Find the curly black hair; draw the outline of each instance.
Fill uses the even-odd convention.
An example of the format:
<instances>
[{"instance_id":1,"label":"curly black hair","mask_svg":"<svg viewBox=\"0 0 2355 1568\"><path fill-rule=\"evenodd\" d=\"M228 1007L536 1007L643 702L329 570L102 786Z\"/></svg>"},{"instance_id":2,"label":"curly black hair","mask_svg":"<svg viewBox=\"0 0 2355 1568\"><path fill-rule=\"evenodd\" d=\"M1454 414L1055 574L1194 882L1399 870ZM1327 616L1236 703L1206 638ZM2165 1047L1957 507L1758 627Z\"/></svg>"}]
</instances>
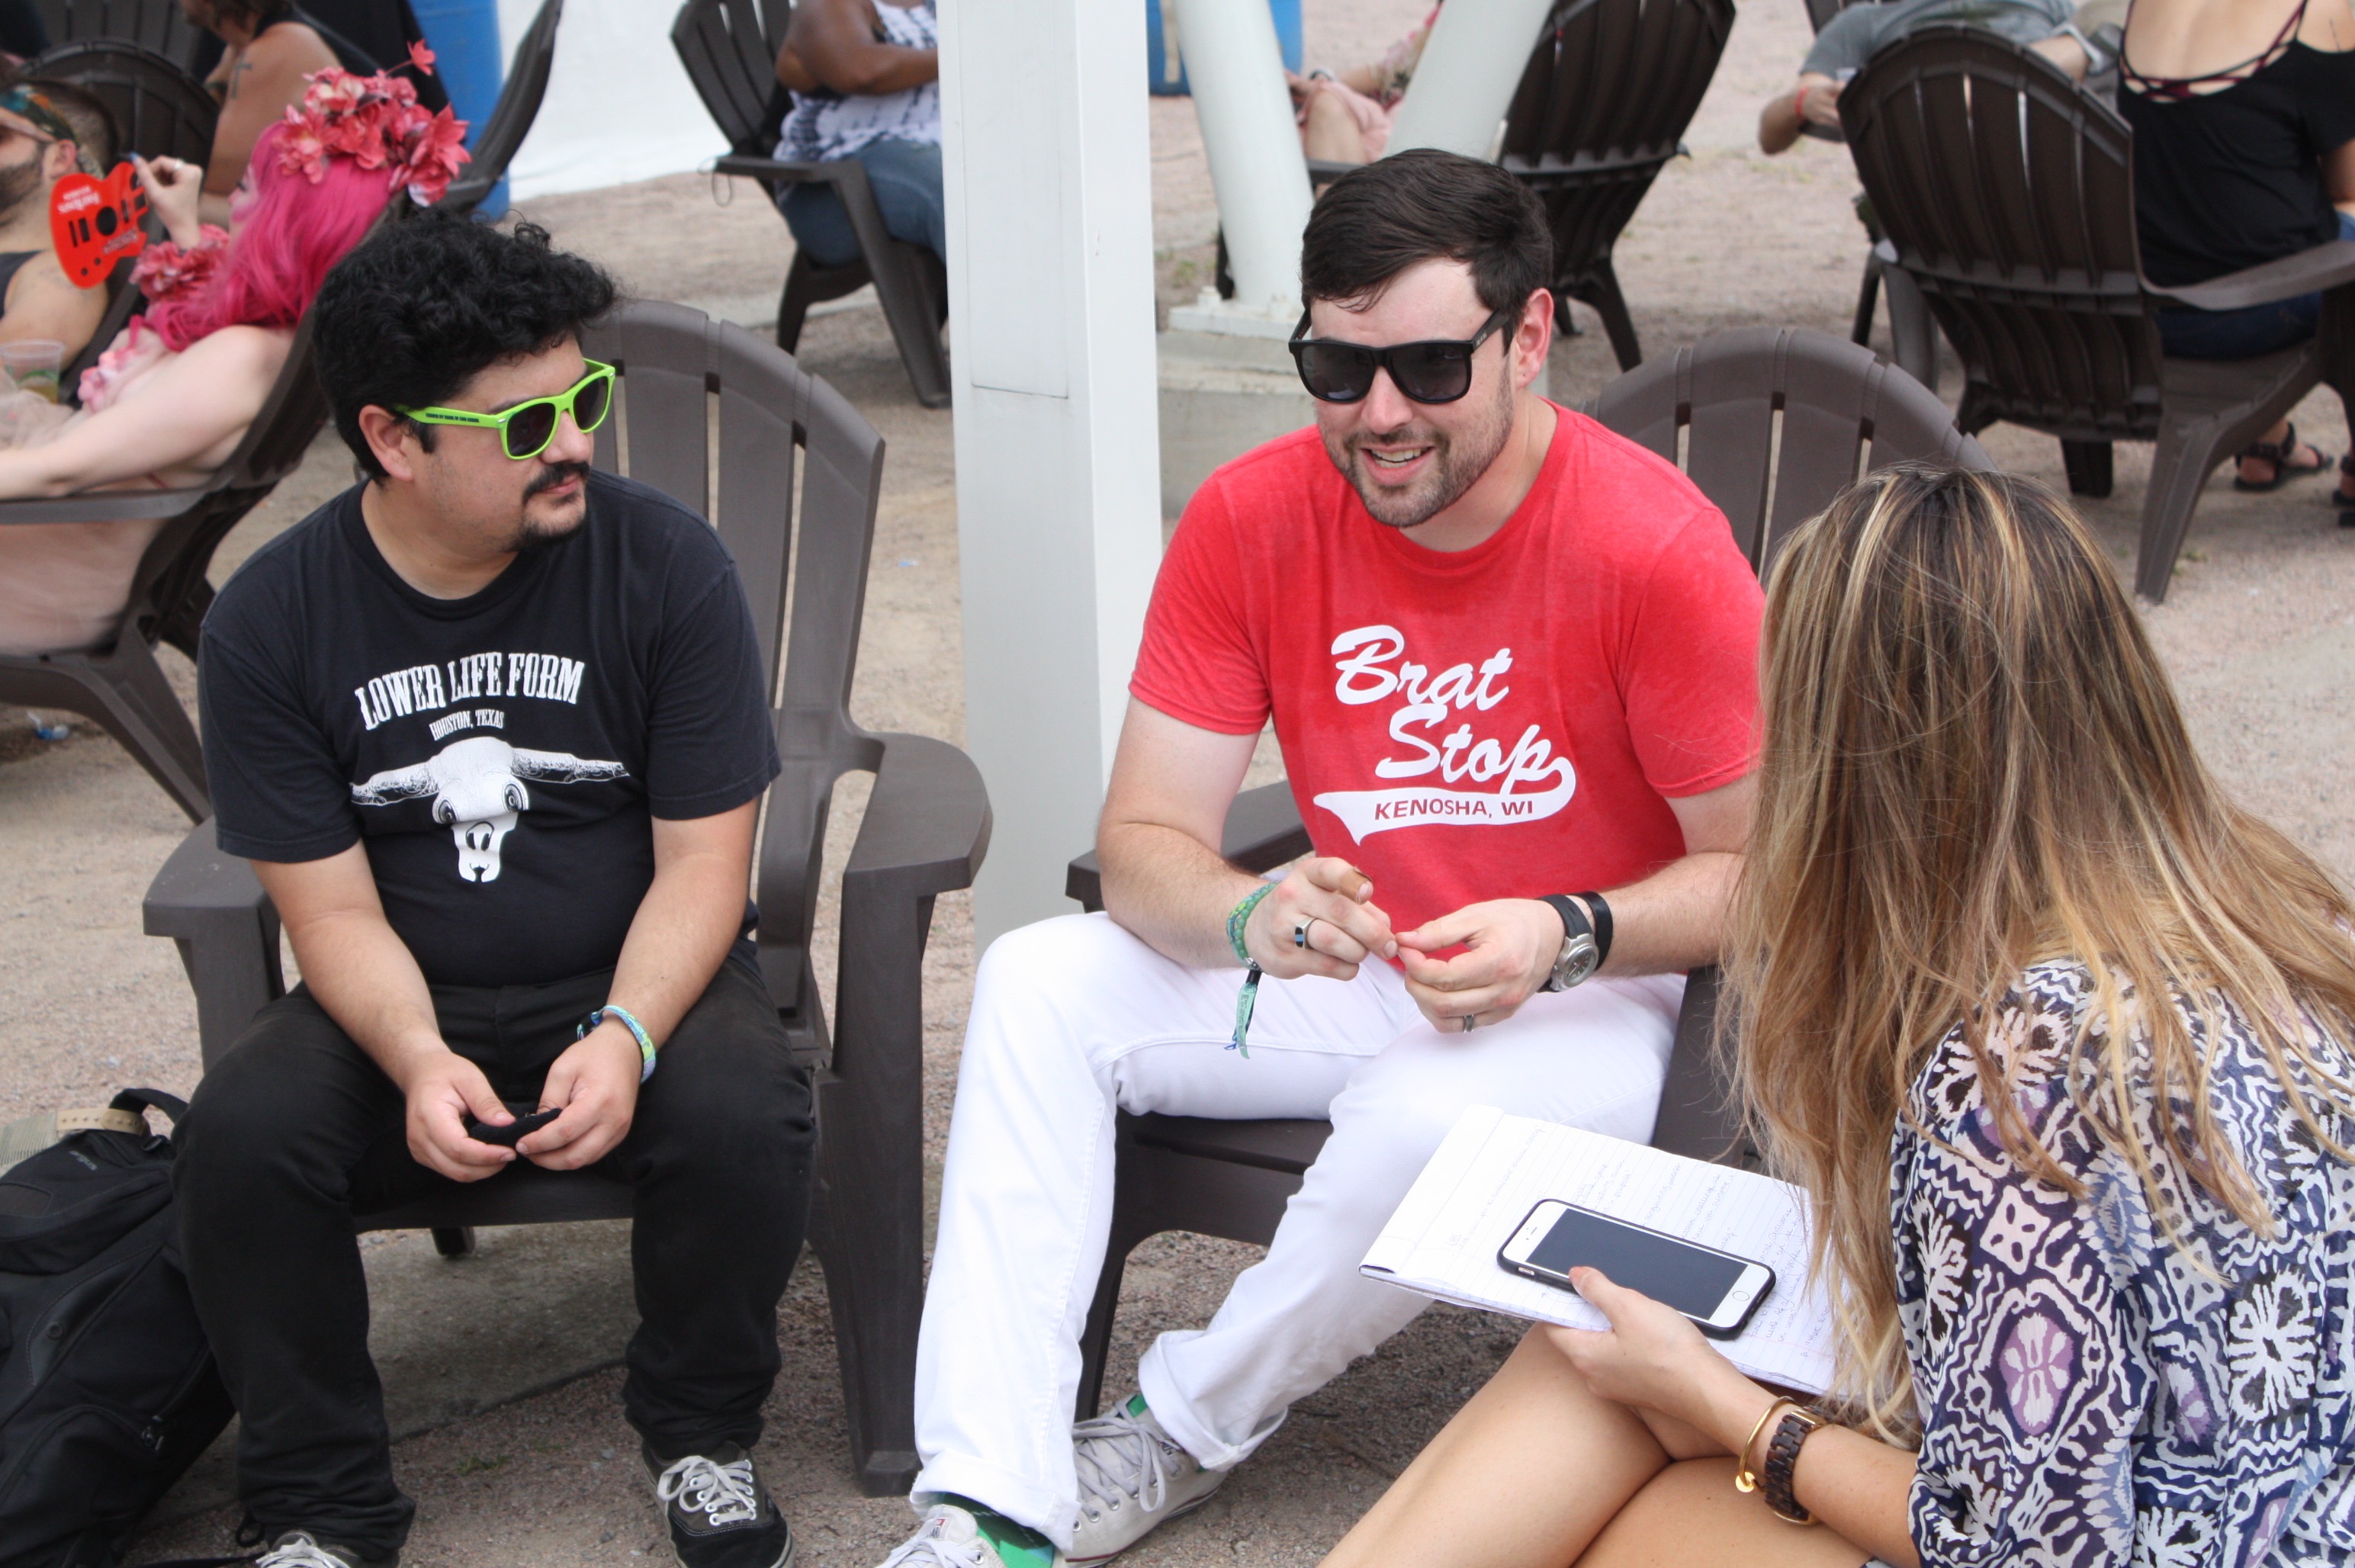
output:
<instances>
[{"instance_id":1,"label":"curly black hair","mask_svg":"<svg viewBox=\"0 0 2355 1568\"><path fill-rule=\"evenodd\" d=\"M413 408L443 403L492 364L549 349L604 316L617 298L613 278L589 261L552 249L546 230L520 222L509 232L461 217L430 211L383 228L343 259L328 275L312 307L313 340L318 371L337 430L371 481L384 475L359 426L365 407ZM432 429L419 426L420 440L432 451Z\"/></svg>"}]
</instances>

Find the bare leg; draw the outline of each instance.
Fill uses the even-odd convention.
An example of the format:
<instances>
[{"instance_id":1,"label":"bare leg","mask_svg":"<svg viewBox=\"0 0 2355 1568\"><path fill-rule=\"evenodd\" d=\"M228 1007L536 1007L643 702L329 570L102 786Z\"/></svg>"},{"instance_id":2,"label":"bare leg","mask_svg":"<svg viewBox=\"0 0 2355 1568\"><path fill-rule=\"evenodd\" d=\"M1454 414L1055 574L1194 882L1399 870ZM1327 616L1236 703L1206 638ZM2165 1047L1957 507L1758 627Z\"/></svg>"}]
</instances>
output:
<instances>
[{"instance_id":1,"label":"bare leg","mask_svg":"<svg viewBox=\"0 0 2355 1568\"><path fill-rule=\"evenodd\" d=\"M1338 94L1322 90L1309 97L1303 135L1305 155L1311 159L1362 165L1368 161L1363 139L1354 113Z\"/></svg>"},{"instance_id":2,"label":"bare leg","mask_svg":"<svg viewBox=\"0 0 2355 1568\"><path fill-rule=\"evenodd\" d=\"M1773 1517L1757 1493L1743 1495L1733 1488L1734 1463L1729 1456L1678 1462L1663 1470L1621 1509L1577 1563L1577 1568L1719 1568L1731 1563L1745 1568L1857 1568L1869 1555L1826 1528L1798 1529ZM1524 1507L1523 1499L1499 1494L1490 1501L1499 1509Z\"/></svg>"},{"instance_id":3,"label":"bare leg","mask_svg":"<svg viewBox=\"0 0 2355 1568\"><path fill-rule=\"evenodd\" d=\"M1634 1411L1593 1395L1544 1334L1531 1331L1493 1379L1466 1403L1327 1559L1327 1568L1566 1568L1593 1542L1627 1502L1668 1464L1668 1456Z\"/></svg>"}]
</instances>

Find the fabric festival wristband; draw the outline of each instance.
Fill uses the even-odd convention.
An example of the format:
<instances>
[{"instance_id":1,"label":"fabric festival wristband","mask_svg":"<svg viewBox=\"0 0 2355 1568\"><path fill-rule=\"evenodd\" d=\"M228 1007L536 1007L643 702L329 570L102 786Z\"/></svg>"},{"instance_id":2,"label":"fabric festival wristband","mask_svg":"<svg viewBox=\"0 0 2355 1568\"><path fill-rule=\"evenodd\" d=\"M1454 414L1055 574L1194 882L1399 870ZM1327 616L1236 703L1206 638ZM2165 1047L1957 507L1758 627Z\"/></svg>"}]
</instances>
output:
<instances>
[{"instance_id":1,"label":"fabric festival wristband","mask_svg":"<svg viewBox=\"0 0 2355 1568\"><path fill-rule=\"evenodd\" d=\"M610 1003L589 1013L576 1030L576 1040L584 1039L610 1016L623 1025L634 1040L642 1054L641 1084L650 1078L656 1065L657 1051L644 1026L632 1013L618 1005Z\"/></svg>"},{"instance_id":2,"label":"fabric festival wristband","mask_svg":"<svg viewBox=\"0 0 2355 1568\"><path fill-rule=\"evenodd\" d=\"M1261 886L1240 901L1227 917L1226 927L1231 948L1239 964L1252 966L1253 961L1245 943L1244 930L1249 919L1259 904L1273 891L1276 884L1263 881Z\"/></svg>"}]
</instances>

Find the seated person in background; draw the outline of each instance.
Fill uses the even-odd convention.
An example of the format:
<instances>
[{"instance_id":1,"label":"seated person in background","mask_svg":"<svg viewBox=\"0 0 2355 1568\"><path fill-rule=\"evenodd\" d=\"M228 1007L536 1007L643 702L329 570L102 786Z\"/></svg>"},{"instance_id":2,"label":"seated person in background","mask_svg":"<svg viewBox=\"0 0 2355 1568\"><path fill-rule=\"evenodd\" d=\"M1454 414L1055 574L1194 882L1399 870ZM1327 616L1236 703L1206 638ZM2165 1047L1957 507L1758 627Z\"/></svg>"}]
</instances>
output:
<instances>
[{"instance_id":1,"label":"seated person in background","mask_svg":"<svg viewBox=\"0 0 2355 1568\"><path fill-rule=\"evenodd\" d=\"M1287 72L1305 156L1315 160L1365 165L1383 155L1397 109L1409 86L1440 9L1436 4L1423 21L1376 60L1336 73L1322 69L1311 70L1305 77Z\"/></svg>"},{"instance_id":2,"label":"seated person in background","mask_svg":"<svg viewBox=\"0 0 2355 1568\"><path fill-rule=\"evenodd\" d=\"M1538 1328L1327 1559L1327 1568L1621 1568L1673 1562L1805 1568L2211 1564L2326 1568L2355 1554L2355 1231L2354 909L2328 869L2225 797L2193 750L2164 671L2099 542L2057 497L2029 480L1902 465L1867 477L1792 539L1771 573L1763 667L1765 742L1754 825L1726 949L1741 1082L1775 1168L1806 1187L1834 1290L1838 1371L1824 1428L1739 1371L1682 1316L1586 1268L1572 1274L1609 1332Z\"/></svg>"},{"instance_id":3,"label":"seated person in background","mask_svg":"<svg viewBox=\"0 0 2355 1568\"><path fill-rule=\"evenodd\" d=\"M351 79L331 68L311 88L303 125L275 124L263 133L231 213L231 230L201 229L196 216L200 170L173 159L139 166L151 204L175 238L143 253L133 276L151 302L82 378L80 411L63 410L21 391L0 401L0 498L53 496L112 487L199 485L237 449L279 378L299 322L332 266L363 236L398 190L436 197L464 158L464 123L417 109L408 82L392 78ZM126 520L0 527L0 651L24 655L108 645L125 605L133 571L160 522ZM326 143L371 137L381 153L373 169Z\"/></svg>"},{"instance_id":4,"label":"seated person in background","mask_svg":"<svg viewBox=\"0 0 2355 1568\"><path fill-rule=\"evenodd\" d=\"M226 46L221 60L204 83L222 105L203 183L202 220L218 225L228 222L229 197L243 178L260 135L304 99L306 80L312 74L340 66L336 54L316 30L295 17L292 0L180 0L189 21L221 38Z\"/></svg>"},{"instance_id":5,"label":"seated person in background","mask_svg":"<svg viewBox=\"0 0 2355 1568\"><path fill-rule=\"evenodd\" d=\"M2355 239L2355 10L2347 0L2139 0L2129 19L2121 62L2120 111L2135 131L2134 172L2137 228L2145 275L2160 286L2190 284L2282 258L2336 239ZM2220 313L2177 307L2158 314L2160 337L2169 355L2197 359L2240 359L2267 354L2311 339L2318 326L2321 299L2318 293L2271 304ZM2239 454L2235 488L2261 491L2329 467L2328 456L2300 442L2286 419ZM2341 460L2336 505L2355 509L2355 453Z\"/></svg>"},{"instance_id":6,"label":"seated person in background","mask_svg":"<svg viewBox=\"0 0 2355 1568\"><path fill-rule=\"evenodd\" d=\"M892 236L945 256L944 199L941 159L935 0L806 0L795 8L775 67L779 80L794 94L775 155L783 160L815 162L853 159L863 166L886 228ZM779 203L797 241L817 265L839 266L858 260L861 251L844 207L831 187L805 183L788 188Z\"/></svg>"},{"instance_id":7,"label":"seated person in background","mask_svg":"<svg viewBox=\"0 0 2355 1568\"><path fill-rule=\"evenodd\" d=\"M1410 1323L1426 1302L1359 1275L1357 1264L1463 1108L1500 1105L1630 1140L1649 1137L1689 967L1712 961L1749 816L1760 589L1723 517L1673 465L1532 389L1550 345L1552 238L1536 197L1498 165L1417 148L1342 175L1315 206L1302 238L1303 380L1316 397L1316 425L1272 441L1213 473L1191 499L1157 576L1098 833L1106 912L1050 919L999 937L981 962L961 1061L916 1371L917 1502L927 1520L889 1560L893 1568L1010 1568L1101 1562L1206 1500L1305 1398ZM1163 1334L1140 1360L1138 1392L1075 1427L1081 1330L1107 1251L1117 1110L1220 1118L1330 1117L1333 1128L1260 1263L1239 1276L1208 1328ZM1222 859L1220 831L1271 716L1315 854L1270 882Z\"/></svg>"},{"instance_id":8,"label":"seated person in background","mask_svg":"<svg viewBox=\"0 0 2355 1568\"><path fill-rule=\"evenodd\" d=\"M1883 0L1847 6L1825 24L1803 64L1795 88L1769 101L1760 116L1758 137L1762 149L1772 155L1789 149L1809 123L1838 131L1838 100L1847 82L1882 48L1919 27L1944 22L1976 25L2034 48L2078 80L2099 74L2115 62L2116 29L2124 24L2128 0L2093 0L2073 6L2069 0Z\"/></svg>"},{"instance_id":9,"label":"seated person in background","mask_svg":"<svg viewBox=\"0 0 2355 1568\"><path fill-rule=\"evenodd\" d=\"M99 177L113 165L115 131L105 105L74 85L39 80L17 80L0 89L0 343L47 339L63 345L63 364L80 354L100 325L109 302L105 287L80 289L67 277L55 253L49 208L57 181L78 171Z\"/></svg>"},{"instance_id":10,"label":"seated person in background","mask_svg":"<svg viewBox=\"0 0 2355 1568\"><path fill-rule=\"evenodd\" d=\"M622 1402L682 1568L783 1568L794 1542L750 1456L780 1360L775 1311L804 1239L815 1133L811 1094L753 956L746 901L758 800L780 769L756 632L730 559L706 521L649 487L589 467L614 370L583 358L579 334L613 304L612 280L526 224L513 232L432 212L376 235L329 277L314 315L322 387L366 478L257 552L222 591L205 622L198 674L207 762L223 852L251 858L301 965L304 986L263 1008L192 1094L174 1172L190 1293L240 1417L239 1498L269 1547L257 1568L353 1568L395 1562L415 1510L394 1479L354 1213L455 1194L524 1160L558 1174L592 1169L635 1190L632 1256L641 1324L627 1343ZM512 1124L506 1102L562 1112L505 1147L465 1123Z\"/></svg>"}]
</instances>

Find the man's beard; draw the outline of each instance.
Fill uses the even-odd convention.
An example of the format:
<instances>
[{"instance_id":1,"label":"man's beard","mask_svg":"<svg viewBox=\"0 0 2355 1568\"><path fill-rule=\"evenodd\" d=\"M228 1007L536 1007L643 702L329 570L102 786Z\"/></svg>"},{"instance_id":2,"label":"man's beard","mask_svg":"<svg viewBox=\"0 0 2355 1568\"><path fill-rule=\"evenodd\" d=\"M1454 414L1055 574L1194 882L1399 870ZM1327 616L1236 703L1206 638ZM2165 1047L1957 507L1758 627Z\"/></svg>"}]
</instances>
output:
<instances>
[{"instance_id":1,"label":"man's beard","mask_svg":"<svg viewBox=\"0 0 2355 1568\"><path fill-rule=\"evenodd\" d=\"M510 549L517 555L535 553L560 543L573 535L585 517L585 480L590 465L582 462L551 464L527 486L523 497L526 509L519 517ZM529 500L543 492L576 478L584 481L584 493L576 499L581 509L560 522L536 521L527 511Z\"/></svg>"},{"instance_id":2,"label":"man's beard","mask_svg":"<svg viewBox=\"0 0 2355 1568\"><path fill-rule=\"evenodd\" d=\"M1453 436L1436 429L1421 430L1414 421L1388 432L1361 432L1345 439L1325 435L1328 456L1358 492L1369 514L1379 523L1403 530L1422 525L1459 500L1499 456L1511 434L1516 392L1509 377L1500 377L1499 395L1490 405L1488 417ZM1433 449L1431 468L1419 482L1403 489L1373 483L1374 460L1362 450L1364 443L1397 443L1402 439L1408 444L1428 444Z\"/></svg>"},{"instance_id":3,"label":"man's beard","mask_svg":"<svg viewBox=\"0 0 2355 1568\"><path fill-rule=\"evenodd\" d=\"M38 192L41 185L40 157L37 155L24 163L0 166L0 223L15 217L27 201Z\"/></svg>"}]
</instances>

